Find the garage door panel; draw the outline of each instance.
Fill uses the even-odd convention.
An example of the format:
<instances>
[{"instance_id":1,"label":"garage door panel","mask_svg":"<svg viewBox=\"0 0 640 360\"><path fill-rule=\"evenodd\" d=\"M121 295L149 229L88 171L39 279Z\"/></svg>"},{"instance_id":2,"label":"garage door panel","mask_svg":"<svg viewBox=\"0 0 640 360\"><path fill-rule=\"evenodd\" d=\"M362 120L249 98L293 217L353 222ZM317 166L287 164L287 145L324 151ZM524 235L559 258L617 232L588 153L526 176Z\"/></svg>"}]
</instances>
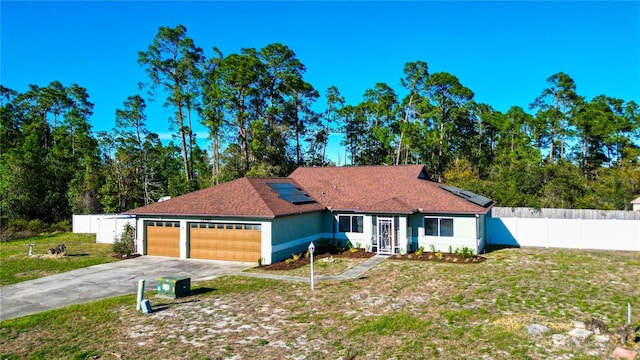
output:
<instances>
[{"instance_id":1,"label":"garage door panel","mask_svg":"<svg viewBox=\"0 0 640 360\"><path fill-rule=\"evenodd\" d=\"M255 229L259 228L259 225L245 224L230 224L209 224L205 225L199 224L191 224L190 229L190 257L194 258L239 261L245 261L256 262L261 256L261 232Z\"/></svg>"},{"instance_id":2,"label":"garage door panel","mask_svg":"<svg viewBox=\"0 0 640 360\"><path fill-rule=\"evenodd\" d=\"M158 222L152 221L147 224L147 254L150 255L164 256L179 257L180 253L179 243L180 237L180 229L177 223L173 222Z\"/></svg>"}]
</instances>

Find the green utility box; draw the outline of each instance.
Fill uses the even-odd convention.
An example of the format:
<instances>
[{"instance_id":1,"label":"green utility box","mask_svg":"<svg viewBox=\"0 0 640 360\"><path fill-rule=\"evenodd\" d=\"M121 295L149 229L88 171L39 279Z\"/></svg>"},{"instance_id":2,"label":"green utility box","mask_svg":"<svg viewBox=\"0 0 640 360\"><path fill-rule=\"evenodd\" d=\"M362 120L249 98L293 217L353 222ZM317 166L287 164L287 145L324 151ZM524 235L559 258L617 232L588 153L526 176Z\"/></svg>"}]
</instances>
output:
<instances>
[{"instance_id":1,"label":"green utility box","mask_svg":"<svg viewBox=\"0 0 640 360\"><path fill-rule=\"evenodd\" d=\"M157 293L158 295L165 296L173 298L185 297L190 295L190 278L188 277L165 276L158 278Z\"/></svg>"}]
</instances>

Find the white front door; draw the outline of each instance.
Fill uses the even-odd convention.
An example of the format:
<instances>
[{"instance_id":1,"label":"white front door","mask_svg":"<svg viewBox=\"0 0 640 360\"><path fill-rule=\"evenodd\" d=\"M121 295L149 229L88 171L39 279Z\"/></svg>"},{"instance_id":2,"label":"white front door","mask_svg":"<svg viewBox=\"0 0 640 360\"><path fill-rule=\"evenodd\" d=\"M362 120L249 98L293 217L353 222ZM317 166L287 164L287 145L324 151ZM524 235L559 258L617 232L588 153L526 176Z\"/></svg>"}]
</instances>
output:
<instances>
[{"instance_id":1,"label":"white front door","mask_svg":"<svg viewBox=\"0 0 640 360\"><path fill-rule=\"evenodd\" d=\"M394 254L394 248L397 247L393 223L393 218L378 217L377 224L378 249L378 253L383 254Z\"/></svg>"}]
</instances>

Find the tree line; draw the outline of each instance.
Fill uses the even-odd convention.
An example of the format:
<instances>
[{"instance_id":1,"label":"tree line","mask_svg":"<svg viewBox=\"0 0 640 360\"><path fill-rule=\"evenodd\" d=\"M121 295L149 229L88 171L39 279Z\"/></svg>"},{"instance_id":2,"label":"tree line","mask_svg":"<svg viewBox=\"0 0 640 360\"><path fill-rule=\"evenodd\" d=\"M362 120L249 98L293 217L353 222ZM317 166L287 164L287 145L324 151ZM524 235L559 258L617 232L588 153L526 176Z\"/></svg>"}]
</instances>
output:
<instances>
[{"instance_id":1,"label":"tree line","mask_svg":"<svg viewBox=\"0 0 640 360\"><path fill-rule=\"evenodd\" d=\"M629 209L629 203L640 191L639 157L640 113L637 103L601 95L589 100L578 94L573 78L562 72L549 76L547 85L526 109L514 106L504 113L474 100L474 93L449 72L430 72L426 61L407 62L399 83L405 96L399 98L395 88L382 82L365 91L360 104L348 104L335 85L324 91L325 104L318 104L319 91L304 79L305 66L288 46L276 42L261 49L247 48L227 56L215 47L210 58L187 35L185 26L161 27L148 48L138 53L138 61L148 76L140 85L141 93L129 96L115 112L115 126L111 132L92 133L90 123L93 107L86 89L77 84L66 86L57 81L45 86L31 85L23 94L0 85L2 102L0 137L0 211L3 224L13 219L40 219L51 223L70 218L71 214L120 212L156 201L164 195L175 196L245 176L285 176L298 166L336 166L326 157L329 135L342 134L346 165L423 164L433 181L447 182L491 197L501 206ZM146 103L159 98L172 115L168 120L174 139L165 145L147 126ZM195 141L194 123L205 126L212 147L204 148Z\"/></svg>"}]
</instances>

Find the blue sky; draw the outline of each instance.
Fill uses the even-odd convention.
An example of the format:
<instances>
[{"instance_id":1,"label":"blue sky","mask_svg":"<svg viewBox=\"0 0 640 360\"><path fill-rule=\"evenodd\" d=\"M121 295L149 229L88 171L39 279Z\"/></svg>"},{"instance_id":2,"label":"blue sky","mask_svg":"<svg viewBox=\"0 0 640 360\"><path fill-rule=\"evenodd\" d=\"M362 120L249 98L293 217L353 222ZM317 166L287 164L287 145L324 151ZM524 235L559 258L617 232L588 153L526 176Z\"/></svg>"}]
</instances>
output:
<instances>
[{"instance_id":1,"label":"blue sky","mask_svg":"<svg viewBox=\"0 0 640 360\"><path fill-rule=\"evenodd\" d=\"M1 24L0 84L18 91L25 91L30 83L45 86L57 79L67 86L76 83L86 88L95 106L91 121L94 131L112 129L115 124L115 111L129 95L141 93L136 84L146 80L144 69L137 64L137 51L146 50L161 26L185 25L191 38L209 55L215 45L226 55L251 47L259 49L271 43L280 42L294 50L307 69L305 79L322 94L331 85L337 86L349 104L361 102L362 94L378 82L386 82L401 96L405 94L399 84L404 64L411 61L427 61L431 73L443 71L451 73L474 92L476 101L487 103L502 112L515 105L526 108L546 86L546 77L564 71L576 81L578 93L589 98L602 94L640 103L640 2L518 1L481 1L351 2L332 1L326 2L254 2L234 1L156 2L98 1L42 2L1 0L0 4ZM162 99L148 106L148 128L166 138L170 134L168 123L169 111L161 107ZM334 136L332 158L336 161L339 139Z\"/></svg>"}]
</instances>

